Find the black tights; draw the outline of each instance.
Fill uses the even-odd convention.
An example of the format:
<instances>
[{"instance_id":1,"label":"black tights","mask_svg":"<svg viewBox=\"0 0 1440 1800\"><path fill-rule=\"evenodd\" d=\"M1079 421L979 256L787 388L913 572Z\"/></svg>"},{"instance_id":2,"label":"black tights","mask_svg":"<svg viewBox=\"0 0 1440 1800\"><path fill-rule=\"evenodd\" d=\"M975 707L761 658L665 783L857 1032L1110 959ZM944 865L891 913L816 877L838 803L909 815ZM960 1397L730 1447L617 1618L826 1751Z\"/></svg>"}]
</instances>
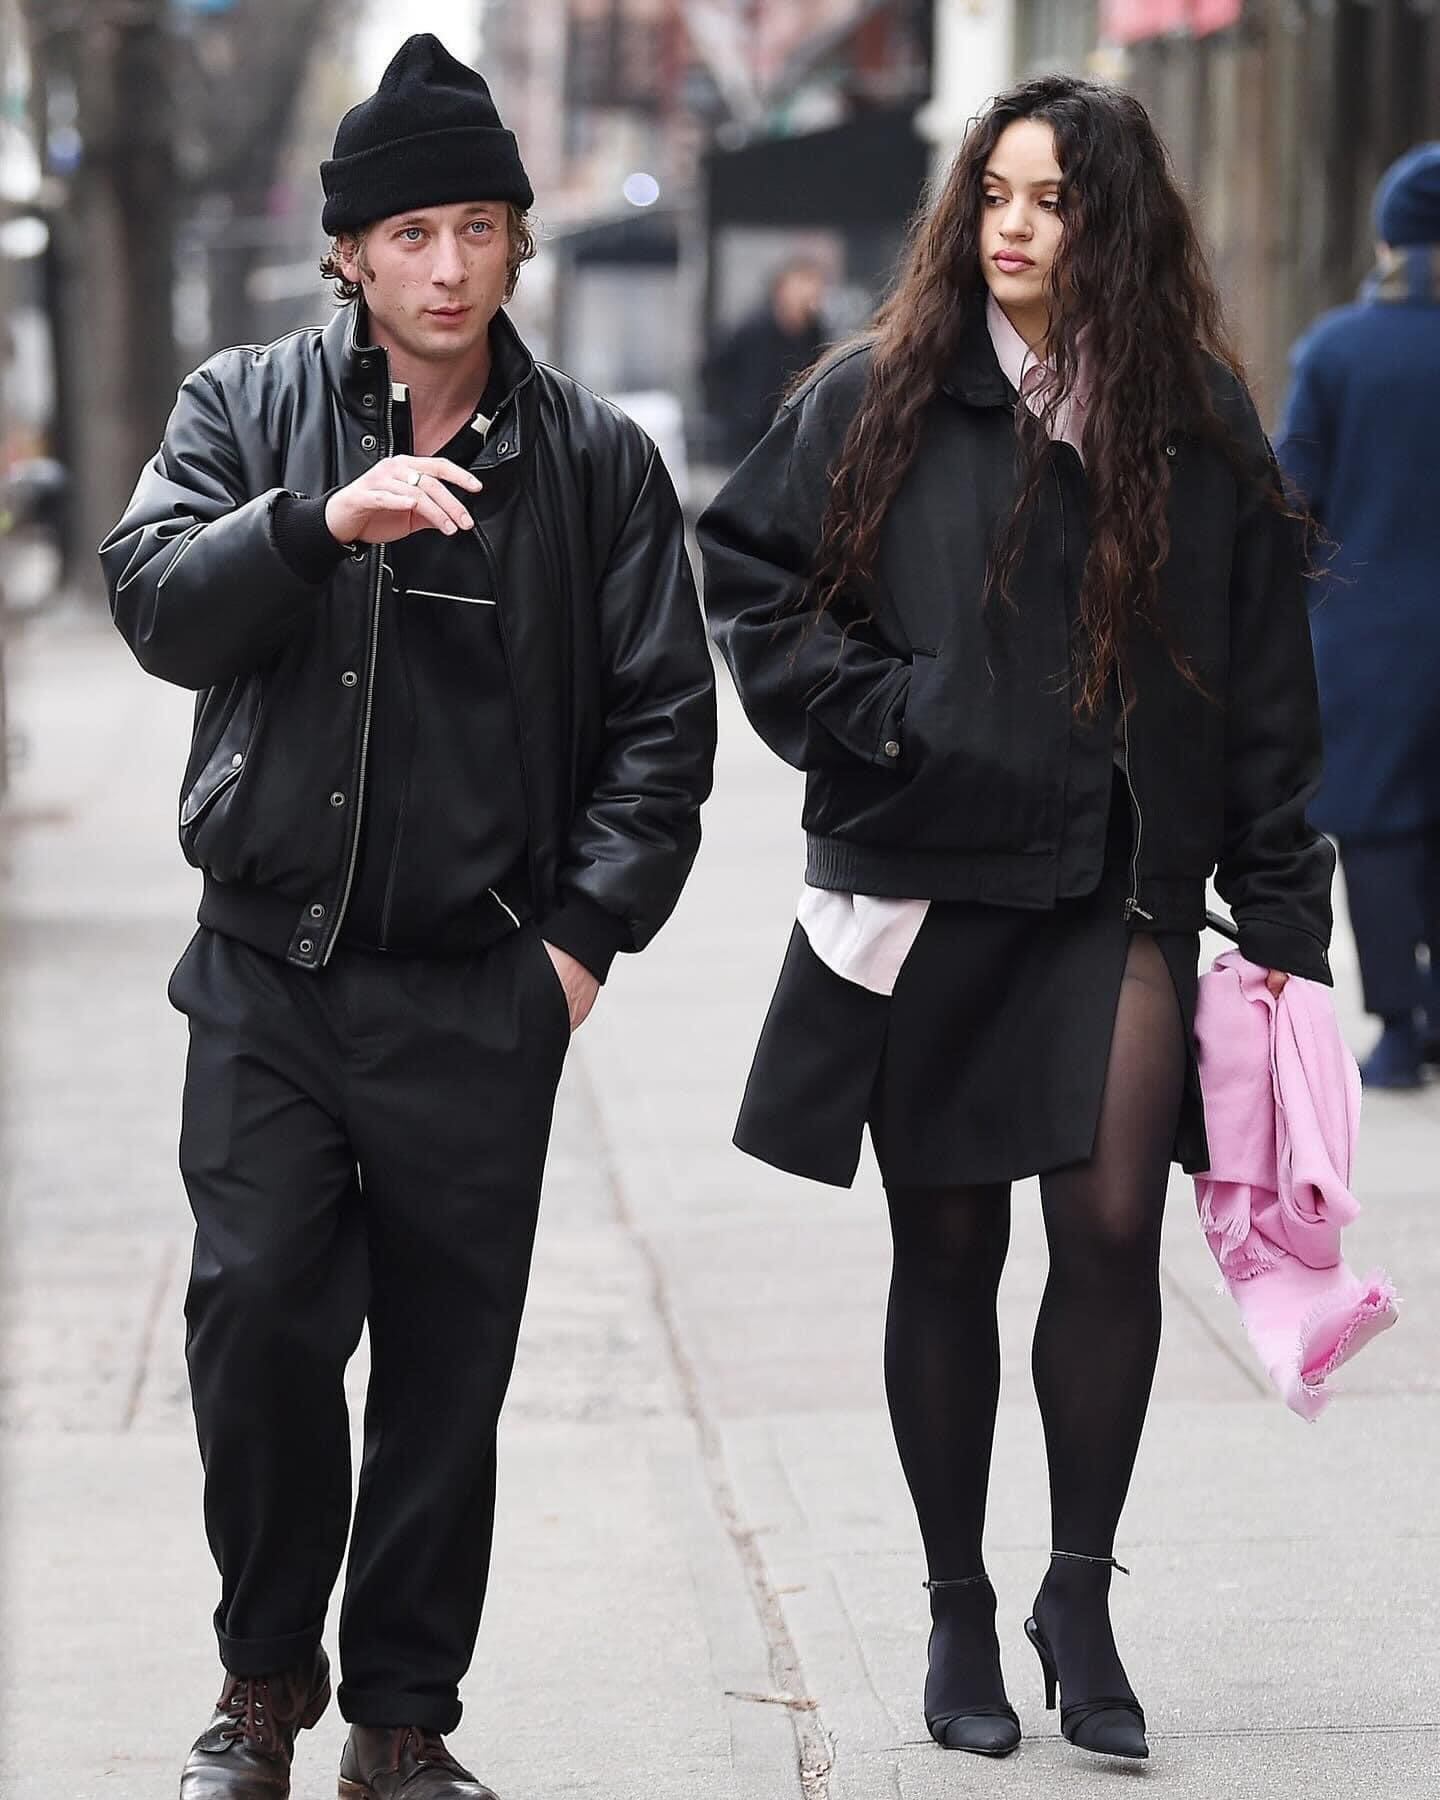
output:
<instances>
[{"instance_id":1,"label":"black tights","mask_svg":"<svg viewBox=\"0 0 1440 1800\"><path fill-rule=\"evenodd\" d=\"M1049 1461L1053 1548L1104 1558L1111 1553L1146 1414L1160 1337L1159 1245L1164 1199L1186 1065L1180 1014L1168 969L1153 938L1136 936L1127 955L1093 1154L1087 1161L1042 1176L1040 1192L1051 1267L1035 1330L1032 1366ZM895 1254L884 1351L887 1392L900 1459L914 1500L931 1577L950 1581L981 1572L986 1497L999 1386L996 1293L1010 1237L1009 1184L938 1188L895 1188L888 1193ZM1108 1568L1056 1562L1036 1605L1073 1692L1112 1692L1123 1679L1108 1632ZM937 1625L955 1617L954 1663L965 1662L988 1632L985 1589L960 1589L936 1601ZM941 1676L951 1705L967 1704Z\"/></svg>"}]
</instances>

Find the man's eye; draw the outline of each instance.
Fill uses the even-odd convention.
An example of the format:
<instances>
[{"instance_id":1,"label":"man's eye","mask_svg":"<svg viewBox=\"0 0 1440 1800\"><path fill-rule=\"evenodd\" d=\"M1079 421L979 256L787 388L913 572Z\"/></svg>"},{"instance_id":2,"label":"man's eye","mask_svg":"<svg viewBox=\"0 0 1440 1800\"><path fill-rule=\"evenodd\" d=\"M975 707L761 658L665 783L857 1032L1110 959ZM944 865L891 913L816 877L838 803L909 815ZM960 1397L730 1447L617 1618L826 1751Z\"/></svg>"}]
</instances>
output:
<instances>
[{"instance_id":1,"label":"man's eye","mask_svg":"<svg viewBox=\"0 0 1440 1800\"><path fill-rule=\"evenodd\" d=\"M487 220L477 220L472 222L471 229L481 233L488 232L493 229L492 223Z\"/></svg>"},{"instance_id":2,"label":"man's eye","mask_svg":"<svg viewBox=\"0 0 1440 1800\"><path fill-rule=\"evenodd\" d=\"M401 234L402 238L406 241L413 242L418 242L423 235L421 228L412 227L404 229Z\"/></svg>"}]
</instances>

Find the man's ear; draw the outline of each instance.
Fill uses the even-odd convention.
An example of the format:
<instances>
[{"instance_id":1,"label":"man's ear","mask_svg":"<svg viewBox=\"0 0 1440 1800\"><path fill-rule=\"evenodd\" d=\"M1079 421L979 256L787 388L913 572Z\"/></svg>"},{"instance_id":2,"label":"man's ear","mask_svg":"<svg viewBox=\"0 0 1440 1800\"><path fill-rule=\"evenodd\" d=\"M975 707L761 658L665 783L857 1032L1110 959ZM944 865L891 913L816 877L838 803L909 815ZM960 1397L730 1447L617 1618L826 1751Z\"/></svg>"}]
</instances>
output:
<instances>
[{"instance_id":1,"label":"man's ear","mask_svg":"<svg viewBox=\"0 0 1440 1800\"><path fill-rule=\"evenodd\" d=\"M336 246L344 279L357 286L361 285L363 273L363 241L356 235L342 235L336 239Z\"/></svg>"}]
</instances>

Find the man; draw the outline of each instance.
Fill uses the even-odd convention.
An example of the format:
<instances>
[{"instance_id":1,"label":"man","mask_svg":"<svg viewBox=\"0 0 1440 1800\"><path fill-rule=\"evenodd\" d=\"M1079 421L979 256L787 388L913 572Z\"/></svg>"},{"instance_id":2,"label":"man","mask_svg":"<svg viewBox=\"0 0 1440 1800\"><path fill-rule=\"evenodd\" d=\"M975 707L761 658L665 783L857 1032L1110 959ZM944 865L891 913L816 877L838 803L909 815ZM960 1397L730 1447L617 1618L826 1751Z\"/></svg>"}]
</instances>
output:
<instances>
[{"instance_id":1,"label":"man","mask_svg":"<svg viewBox=\"0 0 1440 1800\"><path fill-rule=\"evenodd\" d=\"M744 320L718 348L705 366L705 379L709 408L725 425L726 453L738 463L767 432L783 399L797 377L817 360L828 342L822 318L827 284L824 271L810 259L795 259L782 266L771 279L765 304Z\"/></svg>"},{"instance_id":2,"label":"man","mask_svg":"<svg viewBox=\"0 0 1440 1800\"><path fill-rule=\"evenodd\" d=\"M346 115L323 173L332 272L352 299L325 328L218 355L185 382L162 447L102 552L117 622L143 667L200 695L179 820L186 856L205 872L199 931L172 978L171 996L191 1024L180 1159L197 1225L186 1347L204 1468L207 1531L222 1577L216 1623L226 1680L216 1713L185 1764L182 1800L273 1800L288 1793L295 1734L325 1711L330 1685L320 1634L351 1518L344 1368L368 1322L373 1370L340 1633L342 1712L351 1725L339 1786L348 1800L481 1800L491 1794L446 1751L485 1593L493 1517L496 1427L520 1324L555 1090L569 1037L587 1016L616 951L642 949L671 911L695 855L715 742L712 674L673 490L647 439L614 409L528 355L502 309L528 251L531 185L483 80L423 35L401 48L374 95Z\"/></svg>"},{"instance_id":3,"label":"man","mask_svg":"<svg viewBox=\"0 0 1440 1800\"><path fill-rule=\"evenodd\" d=\"M1325 742L1325 770L1310 816L1338 841L1367 1010L1380 1017L1381 1034L1360 1070L1367 1087L1411 1090L1422 1084L1424 1060L1440 1060L1440 611L1436 605L1440 518L1434 503L1435 429L1440 406L1440 142L1415 147L1388 170L1374 196L1378 265L1359 302L1328 313L1295 347L1293 385L1276 453L1335 547L1322 597L1311 615Z\"/></svg>"}]
</instances>

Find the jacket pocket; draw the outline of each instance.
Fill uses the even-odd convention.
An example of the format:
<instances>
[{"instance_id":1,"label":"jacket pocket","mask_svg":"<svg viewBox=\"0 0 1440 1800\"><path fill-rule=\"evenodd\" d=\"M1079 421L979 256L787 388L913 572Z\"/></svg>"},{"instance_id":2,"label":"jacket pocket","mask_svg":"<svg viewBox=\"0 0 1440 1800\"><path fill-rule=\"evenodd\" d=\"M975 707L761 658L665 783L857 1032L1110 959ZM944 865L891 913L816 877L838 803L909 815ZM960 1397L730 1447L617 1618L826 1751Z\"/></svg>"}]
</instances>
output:
<instances>
[{"instance_id":1,"label":"jacket pocket","mask_svg":"<svg viewBox=\"0 0 1440 1800\"><path fill-rule=\"evenodd\" d=\"M910 675L900 735L904 770L911 775L927 756L932 756L940 740L936 721L932 716L936 709L940 666L938 657L934 652L915 650L912 654Z\"/></svg>"},{"instance_id":2,"label":"jacket pocket","mask_svg":"<svg viewBox=\"0 0 1440 1800\"><path fill-rule=\"evenodd\" d=\"M195 861L196 841L203 824L214 813L222 799L234 789L244 773L255 734L260 702L258 683L246 683L210 751L191 778L181 798L179 821L181 843L191 861Z\"/></svg>"},{"instance_id":3,"label":"jacket pocket","mask_svg":"<svg viewBox=\"0 0 1440 1800\"><path fill-rule=\"evenodd\" d=\"M1069 724L1066 696L1046 694L1037 682L1030 694L1012 684L967 683L951 657L915 651L900 731L902 781L863 769L853 775L826 770L808 788L804 824L811 833L897 850L967 853L1028 854L1053 848L1063 787Z\"/></svg>"}]
</instances>

